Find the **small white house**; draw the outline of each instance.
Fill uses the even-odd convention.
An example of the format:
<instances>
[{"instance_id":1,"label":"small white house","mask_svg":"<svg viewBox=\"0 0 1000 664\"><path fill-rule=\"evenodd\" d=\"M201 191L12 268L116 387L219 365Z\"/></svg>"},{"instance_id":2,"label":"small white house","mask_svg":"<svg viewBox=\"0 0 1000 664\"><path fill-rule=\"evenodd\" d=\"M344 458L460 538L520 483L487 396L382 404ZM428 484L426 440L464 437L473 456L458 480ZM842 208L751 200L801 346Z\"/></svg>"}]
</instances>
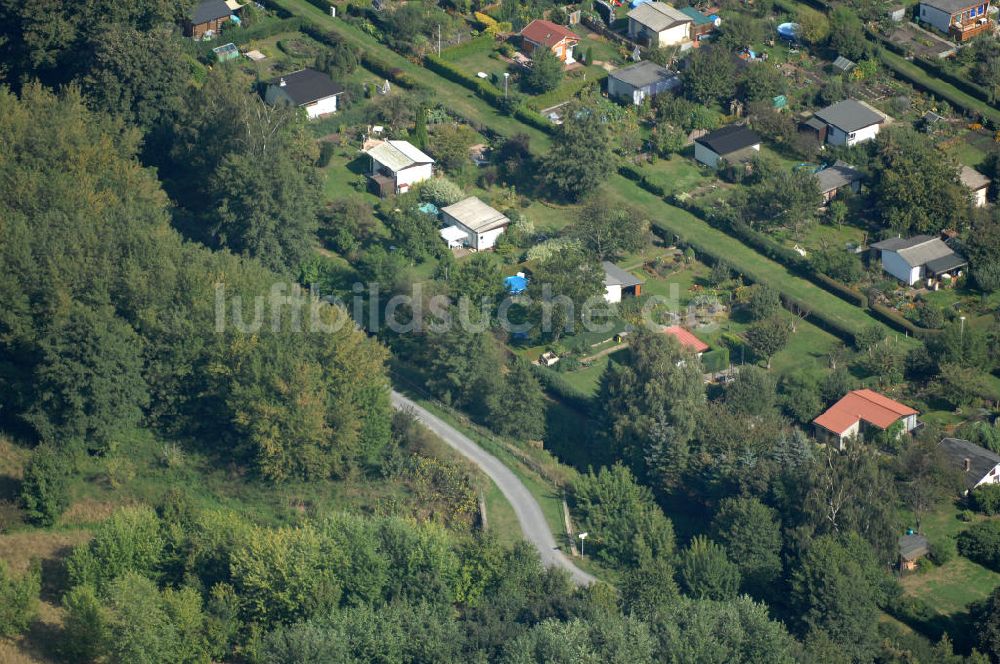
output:
<instances>
[{"instance_id":1,"label":"small white house","mask_svg":"<svg viewBox=\"0 0 1000 664\"><path fill-rule=\"evenodd\" d=\"M732 164L748 161L759 152L761 144L760 138L752 131L743 125L730 125L695 139L695 160L712 168L718 168L722 160Z\"/></svg>"},{"instance_id":2,"label":"small white house","mask_svg":"<svg viewBox=\"0 0 1000 664\"><path fill-rule=\"evenodd\" d=\"M338 97L344 93L344 87L334 82L327 74L311 69L303 69L273 79L269 82L265 95L265 102L271 105L286 105L305 109L310 120L337 112L338 104Z\"/></svg>"},{"instance_id":3,"label":"small white house","mask_svg":"<svg viewBox=\"0 0 1000 664\"><path fill-rule=\"evenodd\" d=\"M847 99L827 107L815 113L814 117L825 125L825 140L832 145L842 145L851 146L875 138L878 134L882 124L886 122L887 117L870 106L852 99Z\"/></svg>"},{"instance_id":4,"label":"small white house","mask_svg":"<svg viewBox=\"0 0 1000 664\"><path fill-rule=\"evenodd\" d=\"M605 287L604 300L609 303L620 303L624 294L631 294L638 297L641 293L641 286L644 281L609 261L603 261L602 265L605 275L604 281Z\"/></svg>"},{"instance_id":5,"label":"small white house","mask_svg":"<svg viewBox=\"0 0 1000 664\"><path fill-rule=\"evenodd\" d=\"M987 193L991 180L973 168L964 165L961 167L960 178L961 183L970 190L972 198L972 203L974 207L985 207L987 204Z\"/></svg>"},{"instance_id":6,"label":"small white house","mask_svg":"<svg viewBox=\"0 0 1000 664\"><path fill-rule=\"evenodd\" d=\"M628 12L628 35L631 40L647 43L650 47L661 47L682 44L691 40L692 18L684 13L663 2L645 2Z\"/></svg>"},{"instance_id":7,"label":"small white house","mask_svg":"<svg viewBox=\"0 0 1000 664\"><path fill-rule=\"evenodd\" d=\"M939 444L942 451L952 466L958 469L961 474L966 494L978 486L990 484L1000 484L1000 455L969 441L955 438L943 438Z\"/></svg>"},{"instance_id":8,"label":"small white house","mask_svg":"<svg viewBox=\"0 0 1000 664\"><path fill-rule=\"evenodd\" d=\"M384 196L399 193L406 193L414 185L429 179L433 176L434 159L406 141L398 140L385 140L377 143L368 149L367 153L371 159L370 181L375 185L377 195Z\"/></svg>"},{"instance_id":9,"label":"small white house","mask_svg":"<svg viewBox=\"0 0 1000 664\"><path fill-rule=\"evenodd\" d=\"M446 227L441 232L443 238L446 232L458 242L477 251L487 250L493 247L499 237L510 223L510 219L476 197L470 197L442 209L442 220ZM459 234L465 234L464 242Z\"/></svg>"},{"instance_id":10,"label":"small white house","mask_svg":"<svg viewBox=\"0 0 1000 664\"><path fill-rule=\"evenodd\" d=\"M859 389L850 392L819 416L813 420L816 438L822 443L830 444L841 451L849 439L863 438L866 433L885 431L899 423L899 435L910 432L916 428L918 411L869 389Z\"/></svg>"},{"instance_id":11,"label":"small white house","mask_svg":"<svg viewBox=\"0 0 1000 664\"><path fill-rule=\"evenodd\" d=\"M880 252L882 265L884 270L909 286L916 284L922 280L926 280L928 286L933 286L941 280L960 276L962 268L967 265L966 259L955 252L941 239L925 235L919 235L909 238L891 238L871 245L872 249Z\"/></svg>"},{"instance_id":12,"label":"small white house","mask_svg":"<svg viewBox=\"0 0 1000 664\"><path fill-rule=\"evenodd\" d=\"M612 71L608 78L608 96L635 105L640 105L646 98L677 89L681 84L680 77L675 73L651 61L643 61Z\"/></svg>"},{"instance_id":13,"label":"small white house","mask_svg":"<svg viewBox=\"0 0 1000 664\"><path fill-rule=\"evenodd\" d=\"M955 37L959 41L965 41L991 29L989 0L923 0L919 6L919 19L947 35Z\"/></svg>"}]
</instances>

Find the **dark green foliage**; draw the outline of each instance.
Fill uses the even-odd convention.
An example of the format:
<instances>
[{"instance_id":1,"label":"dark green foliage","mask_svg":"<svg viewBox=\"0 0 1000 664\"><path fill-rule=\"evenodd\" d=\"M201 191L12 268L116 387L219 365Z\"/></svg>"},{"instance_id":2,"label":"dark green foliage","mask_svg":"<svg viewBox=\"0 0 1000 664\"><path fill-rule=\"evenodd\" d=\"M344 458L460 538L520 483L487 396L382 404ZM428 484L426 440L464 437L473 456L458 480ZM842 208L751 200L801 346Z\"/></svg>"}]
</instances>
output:
<instances>
[{"instance_id":1,"label":"dark green foliage","mask_svg":"<svg viewBox=\"0 0 1000 664\"><path fill-rule=\"evenodd\" d=\"M149 404L148 388L142 374L141 341L133 329L107 309L95 310L74 302L65 318L55 321L55 328L41 341L42 359L35 371L36 398L25 416L44 440L74 442L98 452L111 452L124 436L140 422L143 408Z\"/></svg>"},{"instance_id":2,"label":"dark green foliage","mask_svg":"<svg viewBox=\"0 0 1000 664\"><path fill-rule=\"evenodd\" d=\"M471 411L475 414L482 414L485 404L484 398L496 385L499 378L497 368L502 362L495 340L489 333L483 332L464 333L457 325L452 325L442 332L429 332L420 347L420 364L428 390L446 404Z\"/></svg>"},{"instance_id":3,"label":"dark green foliage","mask_svg":"<svg viewBox=\"0 0 1000 664\"><path fill-rule=\"evenodd\" d=\"M960 227L966 217L968 208L967 195L958 182L958 168L954 161L942 155L927 136L905 127L898 127L882 133L877 137L877 153L873 191L876 197L876 206L884 223L897 232L906 235L937 232L942 229Z\"/></svg>"},{"instance_id":4,"label":"dark green foliage","mask_svg":"<svg viewBox=\"0 0 1000 664\"><path fill-rule=\"evenodd\" d=\"M574 227L575 233L586 247L600 259L614 260L619 255L635 251L643 247L647 240L649 231L649 223L638 210L622 207L613 207L605 196L598 193L587 200Z\"/></svg>"},{"instance_id":5,"label":"dark green foliage","mask_svg":"<svg viewBox=\"0 0 1000 664\"><path fill-rule=\"evenodd\" d=\"M981 650L995 660L1000 654L1000 589L995 589L986 599L972 605L970 612L973 622L977 645Z\"/></svg>"},{"instance_id":6,"label":"dark green foliage","mask_svg":"<svg viewBox=\"0 0 1000 664\"><path fill-rule=\"evenodd\" d=\"M63 654L72 661L87 662L93 661L105 653L108 643L108 616L105 608L93 587L88 585L77 585L64 596L62 604L65 611L64 627L65 637L62 647Z\"/></svg>"},{"instance_id":7,"label":"dark green foliage","mask_svg":"<svg viewBox=\"0 0 1000 664\"><path fill-rule=\"evenodd\" d=\"M43 444L35 449L24 471L21 486L21 500L28 518L38 525L51 526L67 507L69 502L68 487L71 459L69 455L48 444Z\"/></svg>"},{"instance_id":8,"label":"dark green foliage","mask_svg":"<svg viewBox=\"0 0 1000 664\"><path fill-rule=\"evenodd\" d=\"M735 96L736 86L736 77L735 66L727 49L722 47L715 47L703 49L696 49L689 58L688 65L683 73L684 93L692 100L703 104L726 103Z\"/></svg>"},{"instance_id":9,"label":"dark green foliage","mask_svg":"<svg viewBox=\"0 0 1000 664\"><path fill-rule=\"evenodd\" d=\"M601 379L598 402L601 406L603 419L618 458L629 464L639 477L656 476L665 484L674 485L687 463L688 447L695 433L699 413L705 401L705 391L700 367L688 350L684 350L672 336L652 333L641 328L631 339L627 361L621 365L610 363Z\"/></svg>"},{"instance_id":10,"label":"dark green foliage","mask_svg":"<svg viewBox=\"0 0 1000 664\"><path fill-rule=\"evenodd\" d=\"M522 74L521 80L526 92L540 94L551 91L557 88L562 80L563 74L563 64L549 48L539 48L534 51L533 55L532 66Z\"/></svg>"},{"instance_id":11,"label":"dark green foliage","mask_svg":"<svg viewBox=\"0 0 1000 664\"><path fill-rule=\"evenodd\" d=\"M857 256L840 249L829 249L815 252L810 255L810 262L816 270L846 284L852 284L860 280L863 275L863 268Z\"/></svg>"},{"instance_id":12,"label":"dark green foliage","mask_svg":"<svg viewBox=\"0 0 1000 664\"><path fill-rule=\"evenodd\" d=\"M101 33L95 46L92 68L83 78L84 90L93 106L110 114L121 114L129 121L147 130L153 129L174 118L181 106L183 93L187 85L190 69L182 49L181 40L171 27L158 27L147 32L133 27L108 29Z\"/></svg>"},{"instance_id":13,"label":"dark green foliage","mask_svg":"<svg viewBox=\"0 0 1000 664\"><path fill-rule=\"evenodd\" d=\"M589 533L588 544L595 555L604 561L624 566L636 566L647 556L657 559L669 560L673 557L674 537L672 525L653 500L652 494L648 489L637 484L631 472L623 466L616 465L611 468L603 468L596 474L581 475L569 488L569 496L578 529Z\"/></svg>"},{"instance_id":14,"label":"dark green foliage","mask_svg":"<svg viewBox=\"0 0 1000 664\"><path fill-rule=\"evenodd\" d=\"M751 294L747 306L749 312L752 319L756 321L764 319L774 315L780 310L781 305L780 294L773 288L765 284L755 284L751 289Z\"/></svg>"},{"instance_id":15,"label":"dark green foliage","mask_svg":"<svg viewBox=\"0 0 1000 664\"><path fill-rule=\"evenodd\" d=\"M592 620L575 619L570 621L548 620L539 624L509 645L501 662L505 664L571 664L582 661L605 662L628 662L638 664L652 664L658 647L647 624L635 618L614 615Z\"/></svg>"},{"instance_id":16,"label":"dark green foliage","mask_svg":"<svg viewBox=\"0 0 1000 664\"><path fill-rule=\"evenodd\" d=\"M803 488L805 492L801 506L804 522L818 533L837 533L854 532L863 537L875 552L879 563L887 563L895 560L897 555L897 533L899 528L896 506L898 498L890 468L880 463L880 454L862 444L850 444L842 453L830 448L823 451Z\"/></svg>"},{"instance_id":17,"label":"dark green foliage","mask_svg":"<svg viewBox=\"0 0 1000 664\"><path fill-rule=\"evenodd\" d=\"M756 357L765 361L769 370L770 362L772 357L786 346L793 330L791 321L780 315L774 315L768 318L757 321L747 329L745 335L747 342Z\"/></svg>"},{"instance_id":18,"label":"dark green foliage","mask_svg":"<svg viewBox=\"0 0 1000 664\"><path fill-rule=\"evenodd\" d=\"M588 301L592 304L593 322L602 325L608 320L602 317L602 311L607 311L596 298L604 292L604 272L596 257L574 246L565 246L554 251L552 255L539 262L528 285L527 293L535 304L535 318L544 335L554 339L583 328L584 316L588 311Z\"/></svg>"},{"instance_id":19,"label":"dark green foliage","mask_svg":"<svg viewBox=\"0 0 1000 664\"><path fill-rule=\"evenodd\" d=\"M735 598L740 582L740 573L738 567L728 559L725 549L705 536L696 536L688 547L681 553L679 562L678 575L682 589L688 595L699 599L728 600Z\"/></svg>"},{"instance_id":20,"label":"dark green foliage","mask_svg":"<svg viewBox=\"0 0 1000 664\"><path fill-rule=\"evenodd\" d=\"M551 148L542 159L541 170L543 180L557 196L575 202L594 190L613 170L615 159L612 153L608 129L600 113L577 103L572 103L564 107L565 121L556 130Z\"/></svg>"},{"instance_id":21,"label":"dark green foliage","mask_svg":"<svg viewBox=\"0 0 1000 664\"><path fill-rule=\"evenodd\" d=\"M753 365L746 365L741 368L734 381L727 386L725 396L726 405L734 412L747 416L764 414L774 409L776 405L777 396L776 391L776 379L765 370Z\"/></svg>"},{"instance_id":22,"label":"dark green foliage","mask_svg":"<svg viewBox=\"0 0 1000 664\"><path fill-rule=\"evenodd\" d=\"M344 42L338 42L335 46L321 52L316 58L315 68L330 75L335 79L347 77L356 69L359 63L357 53L353 47Z\"/></svg>"},{"instance_id":23,"label":"dark green foliage","mask_svg":"<svg viewBox=\"0 0 1000 664\"><path fill-rule=\"evenodd\" d=\"M514 358L509 365L509 371L503 377L498 387L494 389L486 396L487 418L490 428L501 435L521 440L541 440L545 430L545 398L541 387L534 375L528 362L521 358Z\"/></svg>"},{"instance_id":24,"label":"dark green foliage","mask_svg":"<svg viewBox=\"0 0 1000 664\"><path fill-rule=\"evenodd\" d=\"M870 53L871 47L865 34L864 24L855 11L847 6L836 6L829 15L830 27L829 45L838 54L856 62L867 57Z\"/></svg>"},{"instance_id":25,"label":"dark green foliage","mask_svg":"<svg viewBox=\"0 0 1000 664\"><path fill-rule=\"evenodd\" d=\"M739 568L742 579L742 588L757 597L774 597L774 586L782 573L782 540L780 519L778 513L755 498L728 498L721 503L712 523L715 539L724 547L729 559Z\"/></svg>"},{"instance_id":26,"label":"dark green foliage","mask_svg":"<svg viewBox=\"0 0 1000 664\"><path fill-rule=\"evenodd\" d=\"M822 630L828 633L833 641L856 661L871 661L876 647L876 626L882 574L867 544L854 535L841 539L829 535L814 539L808 546L792 576L792 600L803 625L812 630Z\"/></svg>"},{"instance_id":27,"label":"dark green foliage","mask_svg":"<svg viewBox=\"0 0 1000 664\"><path fill-rule=\"evenodd\" d=\"M958 551L961 555L989 568L1000 571L1000 521L989 520L974 524L958 535L957 542Z\"/></svg>"},{"instance_id":28,"label":"dark green foliage","mask_svg":"<svg viewBox=\"0 0 1000 664\"><path fill-rule=\"evenodd\" d=\"M819 383L813 374L804 372L790 374L782 379L780 385L780 402L787 413L797 421L803 423L808 423L822 412L824 406Z\"/></svg>"},{"instance_id":29,"label":"dark green foliage","mask_svg":"<svg viewBox=\"0 0 1000 664\"><path fill-rule=\"evenodd\" d=\"M786 92L786 78L779 70L765 62L751 64L745 71L740 85L745 99L750 102L760 101L770 103L773 98Z\"/></svg>"},{"instance_id":30,"label":"dark green foliage","mask_svg":"<svg viewBox=\"0 0 1000 664\"><path fill-rule=\"evenodd\" d=\"M990 292L1000 289L1000 236L1000 221L996 212L992 214L978 214L974 216L971 230L964 239L963 249L970 261L970 268L971 274L977 286L985 292Z\"/></svg>"},{"instance_id":31,"label":"dark green foliage","mask_svg":"<svg viewBox=\"0 0 1000 664\"><path fill-rule=\"evenodd\" d=\"M798 645L788 633L782 623L770 619L766 605L753 602L750 598L743 597L721 602L682 599L654 620L653 630L659 640L662 653L670 653L671 659L679 664L729 663L734 664L791 664L797 661Z\"/></svg>"},{"instance_id":32,"label":"dark green foliage","mask_svg":"<svg viewBox=\"0 0 1000 664\"><path fill-rule=\"evenodd\" d=\"M33 563L30 569L18 578L14 577L4 561L0 560L0 637L14 637L24 632L33 620L36 614L41 581L41 569L37 563Z\"/></svg>"}]
</instances>

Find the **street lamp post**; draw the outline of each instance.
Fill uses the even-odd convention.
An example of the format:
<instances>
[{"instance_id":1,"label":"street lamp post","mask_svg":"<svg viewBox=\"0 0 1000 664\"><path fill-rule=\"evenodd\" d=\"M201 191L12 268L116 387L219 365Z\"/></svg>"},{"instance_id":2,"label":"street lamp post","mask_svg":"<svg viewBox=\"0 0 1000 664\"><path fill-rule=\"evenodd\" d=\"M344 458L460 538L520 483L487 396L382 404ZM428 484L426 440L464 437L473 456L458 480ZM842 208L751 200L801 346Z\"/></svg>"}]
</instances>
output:
<instances>
[{"instance_id":1,"label":"street lamp post","mask_svg":"<svg viewBox=\"0 0 1000 664\"><path fill-rule=\"evenodd\" d=\"M589 534L588 532L581 532L578 536L581 542L580 548L581 556L585 555L584 554L584 543L587 538Z\"/></svg>"},{"instance_id":2,"label":"street lamp post","mask_svg":"<svg viewBox=\"0 0 1000 664\"><path fill-rule=\"evenodd\" d=\"M505 99L507 99L508 93L508 84L510 73L508 72L504 72L504 79L505 87L504 89Z\"/></svg>"}]
</instances>

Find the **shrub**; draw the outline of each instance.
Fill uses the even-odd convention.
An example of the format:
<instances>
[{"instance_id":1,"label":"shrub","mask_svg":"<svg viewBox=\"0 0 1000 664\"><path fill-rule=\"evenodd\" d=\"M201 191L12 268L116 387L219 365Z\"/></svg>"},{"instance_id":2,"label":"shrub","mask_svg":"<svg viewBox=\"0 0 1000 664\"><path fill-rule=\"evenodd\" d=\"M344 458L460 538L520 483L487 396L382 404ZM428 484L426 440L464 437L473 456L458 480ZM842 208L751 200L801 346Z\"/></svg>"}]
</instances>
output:
<instances>
[{"instance_id":1,"label":"shrub","mask_svg":"<svg viewBox=\"0 0 1000 664\"><path fill-rule=\"evenodd\" d=\"M63 606L65 610L64 629L64 641L62 645L62 653L69 661L93 661L103 654L106 648L107 630L107 614L93 587L88 585L80 585L72 589L63 599Z\"/></svg>"},{"instance_id":2,"label":"shrub","mask_svg":"<svg viewBox=\"0 0 1000 664\"><path fill-rule=\"evenodd\" d=\"M25 470L21 488L21 499L27 516L32 522L42 526L51 526L68 506L68 485L70 461L65 453L61 453L52 446L44 444L35 449Z\"/></svg>"},{"instance_id":3,"label":"shrub","mask_svg":"<svg viewBox=\"0 0 1000 664\"><path fill-rule=\"evenodd\" d=\"M19 579L12 577L6 564L0 559L0 636L7 637L12 637L24 632L36 615L38 599L40 588L40 565L34 561L27 573Z\"/></svg>"},{"instance_id":4,"label":"shrub","mask_svg":"<svg viewBox=\"0 0 1000 664\"><path fill-rule=\"evenodd\" d=\"M958 513L957 517L960 521L968 523L973 521L974 515L971 510L965 509Z\"/></svg>"},{"instance_id":5,"label":"shrub","mask_svg":"<svg viewBox=\"0 0 1000 664\"><path fill-rule=\"evenodd\" d=\"M121 509L99 525L91 542L75 548L67 563L68 575L74 584L93 584L102 593L108 583L125 572L132 571L145 576L154 576L160 563L165 545L158 518L153 510L147 506L142 505Z\"/></svg>"},{"instance_id":6,"label":"shrub","mask_svg":"<svg viewBox=\"0 0 1000 664\"><path fill-rule=\"evenodd\" d=\"M989 484L976 487L971 494L971 502L973 507L978 511L991 516L1000 513L1000 485L994 484Z\"/></svg>"},{"instance_id":7,"label":"shrub","mask_svg":"<svg viewBox=\"0 0 1000 664\"><path fill-rule=\"evenodd\" d=\"M944 565L954 558L956 554L956 545L955 540L949 537L939 540L931 541L929 549L929 558L937 565Z\"/></svg>"},{"instance_id":8,"label":"shrub","mask_svg":"<svg viewBox=\"0 0 1000 664\"><path fill-rule=\"evenodd\" d=\"M978 523L973 525L958 535L957 544L957 549L960 554L978 563L995 570L1000 570L1000 521L991 520Z\"/></svg>"},{"instance_id":9,"label":"shrub","mask_svg":"<svg viewBox=\"0 0 1000 664\"><path fill-rule=\"evenodd\" d=\"M320 168L324 168L328 166L335 152L337 146L331 141L324 141L321 146L319 158L317 163Z\"/></svg>"},{"instance_id":10,"label":"shrub","mask_svg":"<svg viewBox=\"0 0 1000 664\"><path fill-rule=\"evenodd\" d=\"M447 206L457 202L466 196L460 186L445 177L437 177L426 181L420 185L419 194L421 200L428 201L439 207Z\"/></svg>"}]
</instances>

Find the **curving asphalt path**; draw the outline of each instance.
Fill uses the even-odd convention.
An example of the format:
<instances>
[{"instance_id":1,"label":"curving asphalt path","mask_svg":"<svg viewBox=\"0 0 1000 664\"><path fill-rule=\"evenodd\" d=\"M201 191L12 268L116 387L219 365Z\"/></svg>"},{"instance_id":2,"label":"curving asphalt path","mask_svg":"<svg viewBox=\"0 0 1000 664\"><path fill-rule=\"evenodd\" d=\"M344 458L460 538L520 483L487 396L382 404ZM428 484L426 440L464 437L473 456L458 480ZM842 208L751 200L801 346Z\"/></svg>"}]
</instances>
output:
<instances>
[{"instance_id":1,"label":"curving asphalt path","mask_svg":"<svg viewBox=\"0 0 1000 664\"><path fill-rule=\"evenodd\" d=\"M485 451L470 439L456 429L400 393L392 390L391 401L396 410L411 409L420 421L449 445L474 463L493 480L510 503L521 526L525 539L537 549L544 565L565 568L577 585L588 585L596 581L595 577L579 569L559 550L539 504L516 475L498 459Z\"/></svg>"}]
</instances>

